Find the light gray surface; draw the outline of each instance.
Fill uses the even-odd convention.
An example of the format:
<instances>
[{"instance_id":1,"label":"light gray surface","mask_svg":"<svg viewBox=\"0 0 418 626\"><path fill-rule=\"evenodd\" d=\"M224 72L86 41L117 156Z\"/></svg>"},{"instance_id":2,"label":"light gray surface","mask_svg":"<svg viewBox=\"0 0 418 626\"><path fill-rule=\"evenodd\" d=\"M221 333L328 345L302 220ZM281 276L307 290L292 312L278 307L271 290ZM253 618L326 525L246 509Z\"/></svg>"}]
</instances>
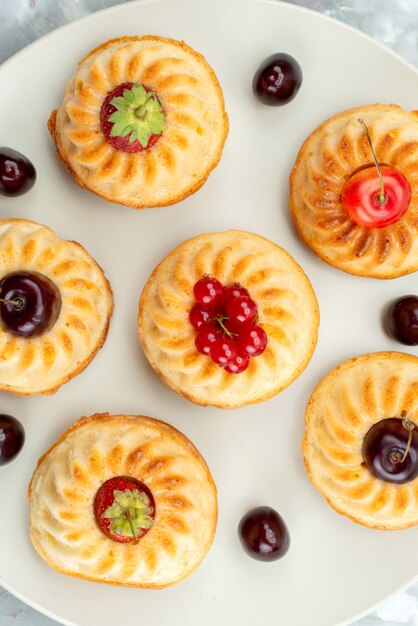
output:
<instances>
[{"instance_id":1,"label":"light gray surface","mask_svg":"<svg viewBox=\"0 0 418 626\"><path fill-rule=\"evenodd\" d=\"M380 42L392 48L411 63L418 66L418 0L287 0L292 4L304 6L341 20L364 31ZM0 63L26 45L50 31L66 23L101 9L124 3L124 0L0 0ZM355 626L418 626L418 584L407 591L383 603L377 612L357 622ZM0 588L0 626L54 626L55 622L39 614L16 599ZM399 558L407 558L406 554Z\"/></svg>"}]
</instances>

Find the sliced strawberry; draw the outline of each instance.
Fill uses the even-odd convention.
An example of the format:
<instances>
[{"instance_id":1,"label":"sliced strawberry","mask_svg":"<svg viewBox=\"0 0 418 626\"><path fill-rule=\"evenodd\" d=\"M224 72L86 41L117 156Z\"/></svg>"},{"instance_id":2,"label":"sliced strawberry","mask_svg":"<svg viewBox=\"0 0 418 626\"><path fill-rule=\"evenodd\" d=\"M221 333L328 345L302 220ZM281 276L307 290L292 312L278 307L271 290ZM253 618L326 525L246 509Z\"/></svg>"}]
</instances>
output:
<instances>
[{"instance_id":1,"label":"sliced strawberry","mask_svg":"<svg viewBox=\"0 0 418 626\"><path fill-rule=\"evenodd\" d=\"M156 93L146 86L138 83L125 82L121 84L108 93L102 105L100 113L100 119L102 130L107 142L115 148L119 150L132 153L146 150L156 143L165 129L165 118L161 103Z\"/></svg>"},{"instance_id":2,"label":"sliced strawberry","mask_svg":"<svg viewBox=\"0 0 418 626\"><path fill-rule=\"evenodd\" d=\"M124 476L118 476L110 479L102 484L96 495L94 503L94 513L98 524L101 529L109 538L119 542L126 543L130 542L135 543L150 529L153 524L155 513L155 503L151 492L145 484L133 478Z\"/></svg>"}]
</instances>

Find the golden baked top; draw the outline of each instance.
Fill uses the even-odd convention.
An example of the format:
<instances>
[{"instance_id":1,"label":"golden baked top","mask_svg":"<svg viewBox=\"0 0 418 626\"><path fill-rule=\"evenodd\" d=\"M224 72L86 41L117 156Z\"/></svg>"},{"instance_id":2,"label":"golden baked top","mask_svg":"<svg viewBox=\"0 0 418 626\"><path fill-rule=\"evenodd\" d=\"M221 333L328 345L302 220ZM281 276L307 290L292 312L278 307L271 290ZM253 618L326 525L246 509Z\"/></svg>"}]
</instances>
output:
<instances>
[{"instance_id":1,"label":"golden baked top","mask_svg":"<svg viewBox=\"0 0 418 626\"><path fill-rule=\"evenodd\" d=\"M23 395L54 393L59 387L84 369L94 356L105 340L113 307L113 295L109 284L102 270L82 246L75 242L60 240L54 232L47 227L28 220L8 219L0 221L0 280L9 274L21 270L40 273L48 278L55 284L61 294L61 309L55 324L41 335L32 337L22 337L11 334L4 325L0 323L0 389Z\"/></svg>"},{"instance_id":2,"label":"golden baked top","mask_svg":"<svg viewBox=\"0 0 418 626\"><path fill-rule=\"evenodd\" d=\"M197 404L233 408L268 399L290 384L305 368L311 357L316 344L319 319L317 300L309 280L300 267L288 253L274 243L254 233L232 230L223 232L202 234L180 244L157 266L146 283L140 299L138 326L139 337L147 359L164 382L178 393ZM251 358L248 368L240 374L230 374L197 351L195 345L195 331L189 320L189 313L194 303L193 286L204 274L217 278L224 286L238 282L247 289L258 308L258 324L267 333L268 341L265 351L256 358Z\"/></svg>"},{"instance_id":3,"label":"golden baked top","mask_svg":"<svg viewBox=\"0 0 418 626\"><path fill-rule=\"evenodd\" d=\"M80 420L62 435L40 460L33 476L29 489L31 539L36 550L49 565L62 573L99 582L132 586L158 588L174 584L189 574L198 566L212 543L217 521L217 502L216 489L207 466L197 449L184 435L168 424L148 417L98 414ZM115 476L128 476L143 482L152 493L155 504L155 518L151 529L135 543L119 543L107 537L100 529L95 519L93 507L96 494L103 483Z\"/></svg>"},{"instance_id":4,"label":"golden baked top","mask_svg":"<svg viewBox=\"0 0 418 626\"><path fill-rule=\"evenodd\" d=\"M388 418L405 416L418 425L418 358L407 354L394 352L381 352L362 356L346 361L334 369L318 384L309 401L306 410L306 428L303 444L306 469L314 485L337 511L366 526L383 529L399 529L418 524L418 478L404 484L394 484L374 477L364 464L362 451L364 436L374 424Z\"/></svg>"},{"instance_id":5,"label":"golden baked top","mask_svg":"<svg viewBox=\"0 0 418 626\"><path fill-rule=\"evenodd\" d=\"M410 113L395 105L374 104L351 109L338 114L325 121L309 135L300 150L290 178L290 206L293 218L301 238L324 261L351 274L379 278L392 278L410 273L418 269L418 114L414 111ZM396 222L383 228L366 228L353 222L342 206L341 197L344 184L354 172L373 163L370 147L363 129L358 121L360 117L368 127L379 163L396 167L408 179L412 194L410 205L405 214Z\"/></svg>"},{"instance_id":6,"label":"golden baked top","mask_svg":"<svg viewBox=\"0 0 418 626\"><path fill-rule=\"evenodd\" d=\"M199 188L219 161L228 131L228 122L222 92L214 72L202 56L183 42L152 36L124 37L111 40L94 49L80 62L76 73L67 84L63 103L57 112L53 112L49 125L59 155L80 185L109 200L137 208L168 205L179 201ZM156 143L146 150L130 153L117 149L108 143L102 131L100 117L102 104L110 92L123 83L142 84L157 94L161 102L166 122L166 128Z\"/></svg>"}]
</instances>

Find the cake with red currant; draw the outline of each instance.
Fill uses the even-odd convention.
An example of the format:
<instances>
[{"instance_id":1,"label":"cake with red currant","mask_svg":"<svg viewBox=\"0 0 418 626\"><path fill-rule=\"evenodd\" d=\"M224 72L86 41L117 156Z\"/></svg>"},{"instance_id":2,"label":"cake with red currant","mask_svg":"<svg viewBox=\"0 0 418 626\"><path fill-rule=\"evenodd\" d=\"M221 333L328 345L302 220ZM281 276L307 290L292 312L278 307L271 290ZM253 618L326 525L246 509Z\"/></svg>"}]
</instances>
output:
<instances>
[{"instance_id":1,"label":"cake with red currant","mask_svg":"<svg viewBox=\"0 0 418 626\"><path fill-rule=\"evenodd\" d=\"M138 323L139 338L148 361L164 382L176 392L197 404L233 408L268 399L286 387L301 373L308 363L316 346L319 318L317 299L308 278L292 257L276 244L254 233L233 231L202 234L184 242L167 255L152 273L143 290L140 300Z\"/></svg>"},{"instance_id":2,"label":"cake with red currant","mask_svg":"<svg viewBox=\"0 0 418 626\"><path fill-rule=\"evenodd\" d=\"M418 525L418 357L396 352L382 352L365 355L348 360L335 368L316 387L308 403L305 416L306 426L303 447L306 469L313 484L325 497L330 505L338 512L365 526L378 529L395 530Z\"/></svg>"},{"instance_id":3,"label":"cake with red currant","mask_svg":"<svg viewBox=\"0 0 418 626\"><path fill-rule=\"evenodd\" d=\"M352 274L383 279L393 278L414 272L418 267L418 118L417 111L408 112L395 105L374 104L351 109L338 114L325 121L308 136L300 150L290 178L290 206L292 215L301 238L319 257L331 265Z\"/></svg>"},{"instance_id":4,"label":"cake with red currant","mask_svg":"<svg viewBox=\"0 0 418 626\"><path fill-rule=\"evenodd\" d=\"M76 73L67 84L62 105L52 113L48 125L59 156L79 184L105 199L137 209L147 207L171 205L185 198L200 188L219 161L228 131L228 120L221 88L214 72L202 55L183 42L155 36L114 38L95 48L79 63Z\"/></svg>"},{"instance_id":5,"label":"cake with red currant","mask_svg":"<svg viewBox=\"0 0 418 626\"><path fill-rule=\"evenodd\" d=\"M29 486L30 534L34 547L47 564L61 573L97 582L138 587L161 588L177 583L192 572L201 562L212 544L217 520L217 499L216 488L207 465L199 452L186 436L165 422L141 416L97 414L80 420L66 431L40 459Z\"/></svg>"},{"instance_id":6,"label":"cake with red currant","mask_svg":"<svg viewBox=\"0 0 418 626\"><path fill-rule=\"evenodd\" d=\"M62 240L49 228L31 221L19 219L7 219L0 222L0 389L20 395L50 394L79 373L88 365L105 341L113 308L113 296L111 288L102 270L82 246L75 242Z\"/></svg>"}]
</instances>

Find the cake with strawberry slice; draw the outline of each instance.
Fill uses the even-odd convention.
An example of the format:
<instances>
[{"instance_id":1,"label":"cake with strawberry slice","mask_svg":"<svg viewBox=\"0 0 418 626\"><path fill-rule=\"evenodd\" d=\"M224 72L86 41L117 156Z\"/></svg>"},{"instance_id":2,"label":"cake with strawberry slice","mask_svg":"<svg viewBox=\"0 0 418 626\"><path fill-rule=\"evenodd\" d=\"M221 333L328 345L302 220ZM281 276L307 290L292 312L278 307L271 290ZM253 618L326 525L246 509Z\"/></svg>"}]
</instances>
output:
<instances>
[{"instance_id":1,"label":"cake with strawberry slice","mask_svg":"<svg viewBox=\"0 0 418 626\"><path fill-rule=\"evenodd\" d=\"M142 416L97 414L81 419L66 431L39 460L29 487L30 523L31 540L36 550L49 566L61 573L97 582L138 587L163 588L178 582L195 570L201 562L212 544L217 522L217 492L211 474L201 454L187 437L165 422Z\"/></svg>"},{"instance_id":2,"label":"cake with strawberry slice","mask_svg":"<svg viewBox=\"0 0 418 626\"><path fill-rule=\"evenodd\" d=\"M76 73L67 84L62 105L51 113L48 125L60 159L81 186L108 200L135 208L171 205L185 198L200 188L220 159L228 130L228 119L225 111L223 95L217 77L202 55L182 42L155 36L114 38L95 48L79 64Z\"/></svg>"}]
</instances>

